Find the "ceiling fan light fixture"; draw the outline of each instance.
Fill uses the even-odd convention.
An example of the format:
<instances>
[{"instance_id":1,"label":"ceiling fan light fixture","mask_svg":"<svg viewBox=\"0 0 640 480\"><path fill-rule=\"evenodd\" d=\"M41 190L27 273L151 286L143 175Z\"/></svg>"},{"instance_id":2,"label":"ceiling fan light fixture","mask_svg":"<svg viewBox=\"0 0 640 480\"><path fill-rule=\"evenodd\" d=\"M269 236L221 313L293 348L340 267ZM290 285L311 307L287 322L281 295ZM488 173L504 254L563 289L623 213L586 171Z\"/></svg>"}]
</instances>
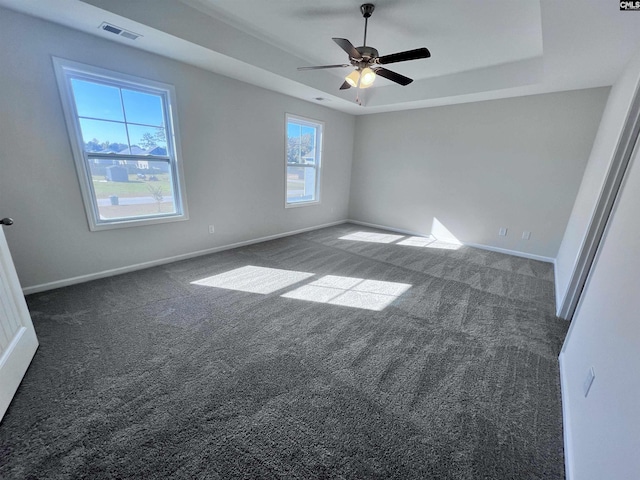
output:
<instances>
[{"instance_id":1,"label":"ceiling fan light fixture","mask_svg":"<svg viewBox=\"0 0 640 480\"><path fill-rule=\"evenodd\" d=\"M376 77L375 73L371 68L367 67L362 70L361 74L360 83L360 88L367 88L371 86L374 82Z\"/></svg>"},{"instance_id":2,"label":"ceiling fan light fixture","mask_svg":"<svg viewBox=\"0 0 640 480\"><path fill-rule=\"evenodd\" d=\"M377 49L367 45L367 34L368 20L376 7L372 3L362 4L360 10L365 20L364 33L364 38L362 46L356 48L348 39L335 37L331 39L348 55L349 63L341 64L298 67L298 70L311 70L348 67L352 66L356 69L344 78L345 80L340 87L341 91L352 87L364 89L370 87L374 82L377 76L380 76L402 86L406 86L412 83L413 79L397 73L381 66L394 63L427 58L431 56L429 50L425 47L394 53L380 57Z\"/></svg>"},{"instance_id":3,"label":"ceiling fan light fixture","mask_svg":"<svg viewBox=\"0 0 640 480\"><path fill-rule=\"evenodd\" d=\"M345 81L352 87L357 88L367 88L371 86L375 80L376 76L375 72L371 68L367 67L361 70L357 69L353 71L345 77Z\"/></svg>"},{"instance_id":4,"label":"ceiling fan light fixture","mask_svg":"<svg viewBox=\"0 0 640 480\"><path fill-rule=\"evenodd\" d=\"M345 81L352 87L357 87L360 79L360 72L357 70L355 70L345 77Z\"/></svg>"}]
</instances>

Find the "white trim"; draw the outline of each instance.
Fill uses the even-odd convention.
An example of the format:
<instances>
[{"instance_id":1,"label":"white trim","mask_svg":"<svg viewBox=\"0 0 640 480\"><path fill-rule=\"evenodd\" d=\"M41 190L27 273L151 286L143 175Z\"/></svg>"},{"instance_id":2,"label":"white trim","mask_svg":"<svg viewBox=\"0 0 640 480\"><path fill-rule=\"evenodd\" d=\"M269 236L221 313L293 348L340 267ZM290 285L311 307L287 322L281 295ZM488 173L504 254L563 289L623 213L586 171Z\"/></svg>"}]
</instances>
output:
<instances>
[{"instance_id":1,"label":"white trim","mask_svg":"<svg viewBox=\"0 0 640 480\"><path fill-rule=\"evenodd\" d=\"M316 205L318 205L322 202L318 201L302 201L304 202L291 203L287 203L285 204L285 208L294 208L311 206Z\"/></svg>"},{"instance_id":2,"label":"white trim","mask_svg":"<svg viewBox=\"0 0 640 480\"><path fill-rule=\"evenodd\" d=\"M160 259L117 268L36 285L22 288L24 295L32 294L94 280L153 267L191 258L210 254L289 236L342 224L348 223L386 230L413 236L432 237L432 235L350 219L345 219L324 224L243 241L235 243ZM545 257L475 244L464 244L477 248L495 251L502 253L554 263L552 259Z\"/></svg>"},{"instance_id":3,"label":"white trim","mask_svg":"<svg viewBox=\"0 0 640 480\"><path fill-rule=\"evenodd\" d=\"M180 140L176 106L176 92L173 85L163 83L52 56L52 60L63 109L65 121L71 142L71 147L89 227L90 231L97 231L185 220L189 219ZM72 74L80 78L84 77L95 82L97 76L104 84L112 84L119 87L125 86L154 94L162 97L167 147L167 154L171 171L173 195L176 213L159 216L140 216L108 221L101 221L97 204L97 198L93 189L91 172L88 166L88 156L83 147L84 143L70 80Z\"/></svg>"},{"instance_id":4,"label":"white trim","mask_svg":"<svg viewBox=\"0 0 640 480\"><path fill-rule=\"evenodd\" d=\"M554 258L528 253L479 244L471 243L462 243L463 245L485 250L493 251L506 254L555 264L555 260ZM386 230L409 235L427 237L433 237L433 235L397 228L372 223L349 219L347 222L359 225Z\"/></svg>"},{"instance_id":5,"label":"white trim","mask_svg":"<svg viewBox=\"0 0 640 480\"><path fill-rule=\"evenodd\" d=\"M393 227L371 223L350 219L346 221L353 224L386 230L407 235L426 237L434 237L430 234L421 233Z\"/></svg>"},{"instance_id":6,"label":"white trim","mask_svg":"<svg viewBox=\"0 0 640 480\"><path fill-rule=\"evenodd\" d=\"M563 427L564 454L565 468L565 476L566 480L572 480L572 466L573 462L572 457L572 441L570 429L570 414L566 381L563 363L564 352L561 352L558 358L560 370L561 400L562 405Z\"/></svg>"},{"instance_id":7,"label":"white trim","mask_svg":"<svg viewBox=\"0 0 640 480\"><path fill-rule=\"evenodd\" d=\"M591 217L579 248L559 311L559 317L571 320L576 313L582 293L586 285L598 251L605 234L609 220L612 215L628 169L635 156L635 152L640 146L640 82L636 82L632 99L625 116L625 121L621 130L600 191L597 202L591 213Z\"/></svg>"},{"instance_id":8,"label":"white trim","mask_svg":"<svg viewBox=\"0 0 640 480\"><path fill-rule=\"evenodd\" d=\"M321 190L322 183L321 179L323 168L325 122L285 112L284 153L284 201L284 205L285 209L316 205L320 204L322 199ZM316 160L314 166L308 165L307 168L315 168L315 185L314 200L297 202L288 202L288 182L287 178L289 165L288 162L288 126L290 119L301 124L316 128L316 132L319 133L319 142L316 134L316 144L315 148L316 154Z\"/></svg>"},{"instance_id":9,"label":"white trim","mask_svg":"<svg viewBox=\"0 0 640 480\"><path fill-rule=\"evenodd\" d=\"M564 302L566 294L566 290L561 294L559 290L559 283L557 269L557 259L554 259L553 264L554 262L554 287L556 306L555 305L556 316L563 318L559 315L561 314L562 306Z\"/></svg>"},{"instance_id":10,"label":"white trim","mask_svg":"<svg viewBox=\"0 0 640 480\"><path fill-rule=\"evenodd\" d=\"M496 247L481 244L469 243L464 243L464 245L480 249L487 250L510 255L544 262L553 264L555 260L554 258L539 255Z\"/></svg>"},{"instance_id":11,"label":"white trim","mask_svg":"<svg viewBox=\"0 0 640 480\"><path fill-rule=\"evenodd\" d=\"M27 287L23 288L24 295L32 294L94 280L153 267L191 258L197 257L214 253L276 239L346 223L347 219L333 222L267 236L248 240L226 245L198 251L150 261L103 271Z\"/></svg>"}]
</instances>

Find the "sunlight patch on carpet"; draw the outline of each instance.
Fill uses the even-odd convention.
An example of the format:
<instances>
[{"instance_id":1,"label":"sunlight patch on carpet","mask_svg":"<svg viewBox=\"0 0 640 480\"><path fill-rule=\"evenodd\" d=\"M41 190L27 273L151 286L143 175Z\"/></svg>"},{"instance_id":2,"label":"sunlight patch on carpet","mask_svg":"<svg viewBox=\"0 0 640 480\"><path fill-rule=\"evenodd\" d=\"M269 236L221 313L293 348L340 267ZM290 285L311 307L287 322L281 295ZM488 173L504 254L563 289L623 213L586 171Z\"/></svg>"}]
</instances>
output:
<instances>
[{"instance_id":1,"label":"sunlight patch on carpet","mask_svg":"<svg viewBox=\"0 0 640 480\"><path fill-rule=\"evenodd\" d=\"M339 239L344 240L360 241L364 242L381 243L386 243L384 244L393 243L405 237L401 235L386 234L374 232L368 232L360 231L362 232L357 232L340 237Z\"/></svg>"},{"instance_id":2,"label":"sunlight patch on carpet","mask_svg":"<svg viewBox=\"0 0 640 480\"><path fill-rule=\"evenodd\" d=\"M412 285L408 284L339 276L328 275L283 295L281 297L316 302L358 308L377 311L381 311L409 289Z\"/></svg>"},{"instance_id":3,"label":"sunlight patch on carpet","mask_svg":"<svg viewBox=\"0 0 640 480\"><path fill-rule=\"evenodd\" d=\"M397 243L397 245L408 246L423 247L427 247L437 241L434 237L427 237L411 236L413 237L408 237Z\"/></svg>"},{"instance_id":4,"label":"sunlight patch on carpet","mask_svg":"<svg viewBox=\"0 0 640 480\"><path fill-rule=\"evenodd\" d=\"M203 286L220 288L260 294L268 294L287 287L313 276L313 273L303 272L261 267L250 265L191 282L191 284Z\"/></svg>"},{"instance_id":5,"label":"sunlight patch on carpet","mask_svg":"<svg viewBox=\"0 0 640 480\"><path fill-rule=\"evenodd\" d=\"M397 243L397 245L418 247L427 248L450 250L456 250L460 249L462 245L458 243L450 243L452 242L438 240L433 237L409 237Z\"/></svg>"},{"instance_id":6,"label":"sunlight patch on carpet","mask_svg":"<svg viewBox=\"0 0 640 480\"><path fill-rule=\"evenodd\" d=\"M448 250L458 250L463 245L449 233L445 234L443 228L438 221L438 230L445 238L437 238L431 235L427 236L409 236L360 231L340 237L339 240L344 240L388 244L393 244L401 246L428 248Z\"/></svg>"}]
</instances>

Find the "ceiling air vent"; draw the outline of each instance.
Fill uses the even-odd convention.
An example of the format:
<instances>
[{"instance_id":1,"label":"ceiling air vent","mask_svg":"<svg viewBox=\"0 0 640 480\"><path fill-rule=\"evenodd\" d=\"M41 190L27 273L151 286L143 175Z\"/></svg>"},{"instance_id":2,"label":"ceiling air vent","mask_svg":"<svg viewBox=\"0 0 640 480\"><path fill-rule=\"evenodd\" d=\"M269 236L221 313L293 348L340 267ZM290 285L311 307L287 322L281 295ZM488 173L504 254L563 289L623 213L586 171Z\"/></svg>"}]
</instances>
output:
<instances>
[{"instance_id":1,"label":"ceiling air vent","mask_svg":"<svg viewBox=\"0 0 640 480\"><path fill-rule=\"evenodd\" d=\"M104 22L98 27L103 30L125 38L131 40L135 40L142 35L127 31L121 28L111 24Z\"/></svg>"}]
</instances>

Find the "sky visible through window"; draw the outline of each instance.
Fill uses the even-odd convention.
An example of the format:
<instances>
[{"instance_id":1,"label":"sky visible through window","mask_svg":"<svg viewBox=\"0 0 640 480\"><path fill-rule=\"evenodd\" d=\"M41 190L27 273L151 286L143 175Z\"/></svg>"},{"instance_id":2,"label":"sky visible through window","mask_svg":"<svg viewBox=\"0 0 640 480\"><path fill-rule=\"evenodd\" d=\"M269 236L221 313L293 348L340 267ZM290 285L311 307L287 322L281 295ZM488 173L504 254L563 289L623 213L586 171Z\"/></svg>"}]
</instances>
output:
<instances>
[{"instance_id":1,"label":"sky visible through window","mask_svg":"<svg viewBox=\"0 0 640 480\"><path fill-rule=\"evenodd\" d=\"M289 163L301 163L303 157L314 149L315 143L316 127L299 124L289 120L287 127L287 132L289 149L288 160Z\"/></svg>"},{"instance_id":2,"label":"sky visible through window","mask_svg":"<svg viewBox=\"0 0 640 480\"><path fill-rule=\"evenodd\" d=\"M139 90L125 86L83 78L70 78L77 117L82 137L82 147L87 154L88 168L91 175L93 201L101 220L141 218L147 216L174 215L178 212L174 196L173 173L168 155L165 124L165 100L163 95Z\"/></svg>"},{"instance_id":3,"label":"sky visible through window","mask_svg":"<svg viewBox=\"0 0 640 480\"><path fill-rule=\"evenodd\" d=\"M135 146L143 150L151 150L155 147L161 147L154 154L165 155L167 147L162 96L74 78L71 82L85 149L90 152L105 151L116 153L142 153L134 149L125 150Z\"/></svg>"},{"instance_id":4,"label":"sky visible through window","mask_svg":"<svg viewBox=\"0 0 640 480\"><path fill-rule=\"evenodd\" d=\"M286 173L287 189L286 204L301 204L307 202L314 202L318 200L317 183L320 151L318 145L321 132L321 124L309 124L288 116L287 127L287 150L286 155L287 169Z\"/></svg>"},{"instance_id":5,"label":"sky visible through window","mask_svg":"<svg viewBox=\"0 0 640 480\"><path fill-rule=\"evenodd\" d=\"M53 61L68 130L72 144L72 150L90 230L95 231L188 219L179 152L179 139L173 129L175 124L174 87L171 85L54 57Z\"/></svg>"}]
</instances>

